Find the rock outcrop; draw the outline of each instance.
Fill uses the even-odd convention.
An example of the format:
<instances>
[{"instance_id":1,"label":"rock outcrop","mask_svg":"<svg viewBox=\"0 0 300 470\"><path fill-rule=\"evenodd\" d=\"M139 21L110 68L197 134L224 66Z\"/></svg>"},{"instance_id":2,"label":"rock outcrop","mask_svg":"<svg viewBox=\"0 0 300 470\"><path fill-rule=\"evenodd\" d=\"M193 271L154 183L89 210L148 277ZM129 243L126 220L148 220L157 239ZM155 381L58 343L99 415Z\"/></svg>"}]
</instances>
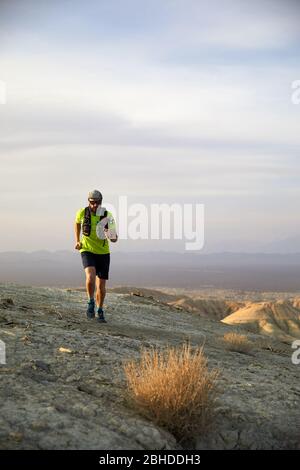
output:
<instances>
[{"instance_id":1,"label":"rock outcrop","mask_svg":"<svg viewBox=\"0 0 300 470\"><path fill-rule=\"evenodd\" d=\"M269 302L249 303L244 307L239 309L222 320L225 323L232 325L239 325L255 333L260 333L284 342L290 343L294 340L300 337L300 309L299 311L298 301L292 302L285 300L279 300L275 302Z\"/></svg>"}]
</instances>

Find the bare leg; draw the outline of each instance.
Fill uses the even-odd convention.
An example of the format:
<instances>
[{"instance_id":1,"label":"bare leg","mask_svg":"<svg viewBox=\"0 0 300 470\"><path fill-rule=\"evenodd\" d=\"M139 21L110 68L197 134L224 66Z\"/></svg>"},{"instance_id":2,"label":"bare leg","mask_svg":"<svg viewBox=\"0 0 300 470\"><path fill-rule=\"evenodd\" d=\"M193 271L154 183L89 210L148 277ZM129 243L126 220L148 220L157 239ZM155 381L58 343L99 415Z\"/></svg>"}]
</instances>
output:
<instances>
[{"instance_id":1,"label":"bare leg","mask_svg":"<svg viewBox=\"0 0 300 470\"><path fill-rule=\"evenodd\" d=\"M103 306L106 293L106 279L104 279L97 277L96 282L96 286L97 288L96 293L96 297L97 307L101 307L102 308Z\"/></svg>"},{"instance_id":2,"label":"bare leg","mask_svg":"<svg viewBox=\"0 0 300 470\"><path fill-rule=\"evenodd\" d=\"M86 269L85 267L86 279L86 289L89 299L94 298L95 287L96 271L94 267L87 267Z\"/></svg>"}]
</instances>

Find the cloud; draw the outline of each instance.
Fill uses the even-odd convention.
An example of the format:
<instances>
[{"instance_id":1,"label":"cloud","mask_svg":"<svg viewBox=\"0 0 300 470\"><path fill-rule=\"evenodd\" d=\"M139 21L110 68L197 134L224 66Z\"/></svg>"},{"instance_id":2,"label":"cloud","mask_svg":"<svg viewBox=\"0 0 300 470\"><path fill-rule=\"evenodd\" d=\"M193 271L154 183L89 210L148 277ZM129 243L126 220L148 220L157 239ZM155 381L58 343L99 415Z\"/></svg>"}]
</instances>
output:
<instances>
[{"instance_id":1,"label":"cloud","mask_svg":"<svg viewBox=\"0 0 300 470\"><path fill-rule=\"evenodd\" d=\"M105 1L91 0L87 6L79 0L54 0L50 2L37 2L32 0L14 1L1 1L1 13L0 22L2 34L6 31L10 33L21 33L30 40L48 38L57 48L60 42L69 48L72 44L77 48L78 44L87 44L90 49L95 43L102 44L120 45L120 40L130 43L131 50L137 41L148 50L176 50L179 46L187 48L194 47L218 47L232 49L265 49L286 47L296 42L299 38L298 20L300 11L299 2L295 1L267 0L255 0L250 3L246 3L239 0L212 0L208 3L203 0L166 0L162 2L158 0L117 0ZM136 44L138 50L140 44Z\"/></svg>"},{"instance_id":2,"label":"cloud","mask_svg":"<svg viewBox=\"0 0 300 470\"><path fill-rule=\"evenodd\" d=\"M118 62L113 62L114 66L106 67L112 61L111 57L103 56L101 65L94 66L93 72L78 70L76 64L70 62L66 65L58 61L54 62L50 59L37 62L31 56L26 60L17 56L15 61L3 59L1 65L5 71L8 91L7 105L0 110L4 120L0 133L3 146L33 146L65 144L94 145L98 144L152 146L156 147L175 146L213 147L242 148L272 149L299 144L298 122L299 116L297 106L292 106L290 99L290 78L297 73L293 68L282 71L279 66L271 69L247 68L241 69L221 67L216 70L193 72L181 67L151 66L144 61L139 65L128 61L122 70L122 79L116 74Z\"/></svg>"},{"instance_id":3,"label":"cloud","mask_svg":"<svg viewBox=\"0 0 300 470\"><path fill-rule=\"evenodd\" d=\"M298 23L300 8L298 2L266 1L255 1L248 3L235 0L213 0L208 3L191 1L184 2L180 1L175 2L176 7L173 11L172 20L168 33L170 37L177 37L182 50L192 48L192 50L204 48L209 50L213 54L219 47L224 53L228 50L238 50L246 52L263 50L281 49L297 43L299 39L299 32Z\"/></svg>"}]
</instances>

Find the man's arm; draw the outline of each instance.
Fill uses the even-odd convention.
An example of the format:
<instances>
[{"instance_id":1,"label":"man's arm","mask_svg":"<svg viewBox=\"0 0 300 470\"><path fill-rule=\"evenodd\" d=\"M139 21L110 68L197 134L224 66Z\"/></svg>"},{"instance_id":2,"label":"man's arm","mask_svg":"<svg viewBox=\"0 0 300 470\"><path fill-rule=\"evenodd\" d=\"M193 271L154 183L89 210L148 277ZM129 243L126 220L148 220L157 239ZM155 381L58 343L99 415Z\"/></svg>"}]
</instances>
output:
<instances>
[{"instance_id":1,"label":"man's arm","mask_svg":"<svg viewBox=\"0 0 300 470\"><path fill-rule=\"evenodd\" d=\"M76 242L75 249L80 250L81 246L80 237L81 227L81 223L76 223L75 221L74 228L75 234L75 238Z\"/></svg>"}]
</instances>

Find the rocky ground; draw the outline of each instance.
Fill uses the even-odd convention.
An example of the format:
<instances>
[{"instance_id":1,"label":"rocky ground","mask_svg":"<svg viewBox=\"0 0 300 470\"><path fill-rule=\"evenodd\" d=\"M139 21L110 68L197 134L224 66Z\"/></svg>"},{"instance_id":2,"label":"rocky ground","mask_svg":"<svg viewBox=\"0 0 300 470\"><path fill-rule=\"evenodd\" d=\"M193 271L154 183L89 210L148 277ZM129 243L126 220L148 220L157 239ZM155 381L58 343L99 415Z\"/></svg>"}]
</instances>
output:
<instances>
[{"instance_id":1,"label":"rocky ground","mask_svg":"<svg viewBox=\"0 0 300 470\"><path fill-rule=\"evenodd\" d=\"M289 345L246 332L255 347L250 355L225 350L221 337L234 327L166 304L156 299L122 293L108 293L106 299L107 324L100 324L95 320L89 321L85 318L86 298L84 292L68 289L36 288L1 284L0 289L0 338L6 344L6 364L0 364L0 390L1 400L0 449L176 449L185 448L210 449L300 449L300 365L294 365L291 360L292 350ZM139 357L141 347L163 347L167 345L178 346L188 340L194 347L203 344L210 368L218 367L221 371L219 382L220 395L214 429L180 446L171 434L141 417L129 406L124 398L125 392L124 361Z\"/></svg>"}]
</instances>

